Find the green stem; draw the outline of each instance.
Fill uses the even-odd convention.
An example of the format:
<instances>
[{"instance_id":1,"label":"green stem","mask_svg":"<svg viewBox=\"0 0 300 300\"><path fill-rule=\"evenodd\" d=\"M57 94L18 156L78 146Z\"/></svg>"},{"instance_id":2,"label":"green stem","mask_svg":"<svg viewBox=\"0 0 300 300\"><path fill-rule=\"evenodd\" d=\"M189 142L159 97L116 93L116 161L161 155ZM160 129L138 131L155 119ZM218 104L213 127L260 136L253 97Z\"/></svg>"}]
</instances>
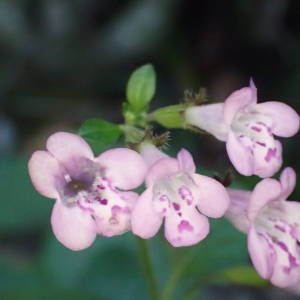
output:
<instances>
[{"instance_id":1,"label":"green stem","mask_svg":"<svg viewBox=\"0 0 300 300\"><path fill-rule=\"evenodd\" d=\"M190 262L194 259L195 255L195 253L191 254L183 257L182 259L178 261L174 268L170 277L165 286L165 288L162 295L162 300L168 300L172 299L172 296L176 287L177 287L179 280L180 280L183 273L187 267Z\"/></svg>"},{"instance_id":2,"label":"green stem","mask_svg":"<svg viewBox=\"0 0 300 300\"><path fill-rule=\"evenodd\" d=\"M156 277L155 274L150 258L148 246L146 240L137 237L137 240L138 244L141 263L144 270L144 274L147 282L149 291L153 300L159 300L161 299L159 290Z\"/></svg>"}]
</instances>

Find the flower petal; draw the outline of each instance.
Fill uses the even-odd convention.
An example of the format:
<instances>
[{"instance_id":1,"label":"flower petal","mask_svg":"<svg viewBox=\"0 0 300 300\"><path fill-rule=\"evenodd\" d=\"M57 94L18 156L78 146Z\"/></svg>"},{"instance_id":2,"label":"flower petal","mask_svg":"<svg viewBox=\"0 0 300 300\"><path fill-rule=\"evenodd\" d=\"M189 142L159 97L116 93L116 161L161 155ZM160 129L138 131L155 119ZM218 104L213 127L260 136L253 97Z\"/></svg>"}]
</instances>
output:
<instances>
[{"instance_id":1,"label":"flower petal","mask_svg":"<svg viewBox=\"0 0 300 300\"><path fill-rule=\"evenodd\" d=\"M58 198L58 190L61 185L65 182L63 175L64 170L61 167L57 161L49 152L45 151L37 151L32 154L28 164L29 173L32 183L37 191L44 196L50 198L54 198L52 199Z\"/></svg>"},{"instance_id":2,"label":"flower petal","mask_svg":"<svg viewBox=\"0 0 300 300\"><path fill-rule=\"evenodd\" d=\"M131 220L132 232L137 235L145 239L153 237L158 231L163 221L163 217L154 210L152 199L153 199L153 191L152 187L147 188L141 195L136 204L132 212Z\"/></svg>"},{"instance_id":3,"label":"flower petal","mask_svg":"<svg viewBox=\"0 0 300 300\"><path fill-rule=\"evenodd\" d=\"M96 236L96 230L95 223L91 216L87 213L82 211L75 206L73 207L64 205L60 200L57 200L53 208L51 219L52 228L55 235L58 240L65 246L75 251L84 249L90 246L93 242Z\"/></svg>"},{"instance_id":4,"label":"flower petal","mask_svg":"<svg viewBox=\"0 0 300 300\"><path fill-rule=\"evenodd\" d=\"M251 192L249 191L227 189L228 194L230 199L230 205L228 209L225 214L225 217L230 220L231 223L238 229L243 232L247 233L250 227L250 222L246 214L251 194Z\"/></svg>"},{"instance_id":5,"label":"flower petal","mask_svg":"<svg viewBox=\"0 0 300 300\"><path fill-rule=\"evenodd\" d=\"M226 147L229 158L232 163L237 171L243 175L245 176L249 176L253 174L254 168L254 162L253 157L250 150L243 146L238 140L235 135L232 131L230 131L228 136L228 140L226 144Z\"/></svg>"},{"instance_id":6,"label":"flower petal","mask_svg":"<svg viewBox=\"0 0 300 300\"><path fill-rule=\"evenodd\" d=\"M293 236L289 233L285 233L280 240L274 240L274 246L276 250L276 261L274 264L274 268L273 273L270 280L276 286L283 288L295 284L299 281L300 274L299 247Z\"/></svg>"},{"instance_id":7,"label":"flower petal","mask_svg":"<svg viewBox=\"0 0 300 300\"><path fill-rule=\"evenodd\" d=\"M85 141L85 140L78 135L70 133L64 132L57 132L49 137L46 144L46 147L51 154L70 172L72 173L74 169L74 160L76 163L77 166L77 162L83 158L93 160L93 154L89 146Z\"/></svg>"},{"instance_id":8,"label":"flower petal","mask_svg":"<svg viewBox=\"0 0 300 300\"><path fill-rule=\"evenodd\" d=\"M282 164L282 147L280 142L274 139L273 146L269 148L258 145L253 149L254 162L255 164L254 170L254 174L262 178L265 178L273 176L280 168Z\"/></svg>"},{"instance_id":9,"label":"flower petal","mask_svg":"<svg viewBox=\"0 0 300 300\"><path fill-rule=\"evenodd\" d=\"M251 227L248 234L248 248L251 259L254 266L257 271L262 278L266 279L270 279L273 272L273 269L276 258L276 254L274 249L271 243L268 243L267 239L268 238L258 233L257 233L253 226Z\"/></svg>"},{"instance_id":10,"label":"flower petal","mask_svg":"<svg viewBox=\"0 0 300 300\"><path fill-rule=\"evenodd\" d=\"M296 134L299 130L300 118L296 111L285 103L274 101L270 101L262 103L256 105L256 109L261 113L272 116L273 124L272 132L276 135L283 137L290 137Z\"/></svg>"},{"instance_id":11,"label":"flower petal","mask_svg":"<svg viewBox=\"0 0 300 300\"><path fill-rule=\"evenodd\" d=\"M157 147L152 144L148 143L142 143L140 147L140 152L142 156L146 162L149 167L162 158L168 158L168 155L159 150Z\"/></svg>"},{"instance_id":12,"label":"flower petal","mask_svg":"<svg viewBox=\"0 0 300 300\"><path fill-rule=\"evenodd\" d=\"M105 169L105 176L111 179L111 180L115 186L121 189L127 190L138 187L139 185L143 183L147 170L147 166L141 155L135 151L125 148L116 148L104 152L94 160L97 162Z\"/></svg>"},{"instance_id":13,"label":"flower petal","mask_svg":"<svg viewBox=\"0 0 300 300\"><path fill-rule=\"evenodd\" d=\"M120 194L119 194L122 200L123 200L131 207L133 207L136 203L139 197L139 194L131 191L128 191L124 192L120 192Z\"/></svg>"},{"instance_id":14,"label":"flower petal","mask_svg":"<svg viewBox=\"0 0 300 300\"><path fill-rule=\"evenodd\" d=\"M146 182L147 187L153 184L158 180L166 176L176 174L179 170L179 168L177 159L173 158L164 158L160 159L154 164L152 166L148 171L145 182Z\"/></svg>"},{"instance_id":15,"label":"flower petal","mask_svg":"<svg viewBox=\"0 0 300 300\"><path fill-rule=\"evenodd\" d=\"M211 104L191 107L187 108L185 112L185 119L187 124L192 125L206 131L214 136L218 139L222 141L226 141L227 137L228 130L228 126L224 122L223 115L223 111L224 103L214 103L216 104Z\"/></svg>"},{"instance_id":16,"label":"flower petal","mask_svg":"<svg viewBox=\"0 0 300 300\"><path fill-rule=\"evenodd\" d=\"M295 201L284 201L282 202L283 206L283 210L285 214L285 218L288 223L290 224L294 224L293 228L291 232L294 237L299 241L300 241L300 218L299 220L300 212L300 203Z\"/></svg>"},{"instance_id":17,"label":"flower petal","mask_svg":"<svg viewBox=\"0 0 300 300\"><path fill-rule=\"evenodd\" d=\"M225 100L224 105L224 122L229 125L232 121L237 111L251 104L255 104L257 99L256 98L256 93L253 92L253 87L245 87L243 88L238 90L234 92Z\"/></svg>"},{"instance_id":18,"label":"flower petal","mask_svg":"<svg viewBox=\"0 0 300 300\"><path fill-rule=\"evenodd\" d=\"M209 231L209 225L208 218L200 213L193 207L185 210L185 218L179 217L175 210L171 210L169 215L165 219L165 236L166 238L172 246L177 247L188 246L195 245L206 237Z\"/></svg>"},{"instance_id":19,"label":"flower petal","mask_svg":"<svg viewBox=\"0 0 300 300\"><path fill-rule=\"evenodd\" d=\"M110 237L123 234L131 229L131 207L129 206L113 205L115 206L110 207L108 212L101 211L101 207L94 216L96 224L98 234L103 236Z\"/></svg>"},{"instance_id":20,"label":"flower petal","mask_svg":"<svg viewBox=\"0 0 300 300\"><path fill-rule=\"evenodd\" d=\"M253 220L261 209L268 203L275 200L278 200L281 193L281 187L280 183L276 180L271 178L266 178L259 182L255 187L252 193L249 203L248 210L247 214L250 220Z\"/></svg>"},{"instance_id":21,"label":"flower petal","mask_svg":"<svg viewBox=\"0 0 300 300\"><path fill-rule=\"evenodd\" d=\"M281 196L286 199L292 192L294 189L296 185L296 174L294 170L290 167L286 167L282 172L280 176L280 181L282 188L282 192Z\"/></svg>"},{"instance_id":22,"label":"flower petal","mask_svg":"<svg viewBox=\"0 0 300 300\"><path fill-rule=\"evenodd\" d=\"M200 197L197 206L201 213L209 217L218 218L224 215L229 205L229 198L226 190L223 185L214 179L209 177L197 174L193 174L192 177L194 181L200 190Z\"/></svg>"},{"instance_id":23,"label":"flower petal","mask_svg":"<svg viewBox=\"0 0 300 300\"><path fill-rule=\"evenodd\" d=\"M177 157L179 169L180 170L184 172L191 173L195 173L196 169L196 167L192 156L189 151L186 150L186 149L182 149L178 152Z\"/></svg>"}]
</instances>

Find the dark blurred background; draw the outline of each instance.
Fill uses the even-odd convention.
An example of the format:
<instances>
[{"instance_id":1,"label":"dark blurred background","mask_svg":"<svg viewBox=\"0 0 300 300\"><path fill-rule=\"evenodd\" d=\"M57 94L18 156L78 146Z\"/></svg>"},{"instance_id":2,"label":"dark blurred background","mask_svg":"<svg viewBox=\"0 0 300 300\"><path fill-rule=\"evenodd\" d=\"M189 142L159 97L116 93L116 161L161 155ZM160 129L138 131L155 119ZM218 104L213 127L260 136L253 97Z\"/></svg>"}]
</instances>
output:
<instances>
[{"instance_id":1,"label":"dark blurred background","mask_svg":"<svg viewBox=\"0 0 300 300\"><path fill-rule=\"evenodd\" d=\"M126 83L131 72L140 65L150 62L154 65L157 73L157 91L152 107L174 104L183 99L185 89L197 91L201 87L206 87L209 101L223 101L231 92L248 84L250 77L256 82L260 101L280 100L300 110L300 2L296 0L230 0L226 1L162 0L111 1L107 0L0 0L0 7L0 176L1 205L0 205L0 299L51 299L55 297L87 299L87 294L91 297L110 299L140 299L136 285L140 284L144 289L131 237L117 238L113 241L100 238L92 248L79 254L65 249L53 238L49 224L52 202L41 197L31 187L26 168L27 160L32 151L44 148L44 142L51 133L62 130L77 130L82 122L89 118L104 118L112 122L122 123L121 104L124 100ZM209 137L174 131L171 146L177 148L185 146L195 154L198 166L224 173L230 166L223 144ZM300 171L299 158L300 143L299 134L292 139L283 140L285 165L291 165ZM127 264L129 270L135 265L132 275L119 275L120 265ZM168 266L161 268L159 276L165 279ZM117 291L124 289L128 292L121 295L111 293L112 287ZM132 279L131 283L121 283L125 276ZM300 197L299 188L293 195L295 199ZM158 266L162 266L159 258L154 258ZM105 259L110 252L111 264ZM102 267L103 257L106 262L106 269ZM80 291L72 292L75 284Z\"/></svg>"}]
</instances>

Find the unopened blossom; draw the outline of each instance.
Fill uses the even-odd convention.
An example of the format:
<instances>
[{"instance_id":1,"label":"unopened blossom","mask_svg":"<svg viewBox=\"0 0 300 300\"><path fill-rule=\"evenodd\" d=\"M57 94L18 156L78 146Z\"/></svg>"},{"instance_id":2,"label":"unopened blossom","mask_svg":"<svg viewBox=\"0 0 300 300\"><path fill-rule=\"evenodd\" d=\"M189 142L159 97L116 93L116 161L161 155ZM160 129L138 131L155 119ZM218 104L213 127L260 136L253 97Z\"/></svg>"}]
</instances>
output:
<instances>
[{"instance_id":1,"label":"unopened blossom","mask_svg":"<svg viewBox=\"0 0 300 300\"><path fill-rule=\"evenodd\" d=\"M140 197L132 213L132 232L145 239L153 237L158 231L164 220L165 236L168 241L175 247L194 245L206 237L209 231L209 226L208 217L219 218L224 214L229 204L229 199L226 190L220 183L213 179L202 175L196 174L196 169L192 156L187 150L183 149L177 154L177 158L172 158L160 151L152 145L148 144L142 146L141 152L150 167L145 180L147 188Z\"/></svg>"},{"instance_id":2,"label":"unopened blossom","mask_svg":"<svg viewBox=\"0 0 300 300\"><path fill-rule=\"evenodd\" d=\"M292 286L300 282L300 202L285 201L294 188L296 181L296 176L293 168L286 168L282 173L279 181L270 178L264 179L255 186L253 192L234 190L228 190L231 201L231 204L226 215L238 229L248 234L248 249L253 264L260 276L271 281L275 286L282 287Z\"/></svg>"},{"instance_id":3,"label":"unopened blossom","mask_svg":"<svg viewBox=\"0 0 300 300\"><path fill-rule=\"evenodd\" d=\"M140 154L132 150L124 148L118 148L106 151L95 158L89 146L79 135L63 132L58 132L49 137L46 144L47 151L38 151L34 152L29 162L29 172L33 185L39 193L46 197L56 199L52 213L51 222L53 231L58 240L67 247L73 250L79 250L89 247L94 240L97 234L105 236L112 236L121 234L130 229L130 221L131 211L138 195L127 190L136 188L143 182L147 168L146 164Z\"/></svg>"},{"instance_id":4,"label":"unopened blossom","mask_svg":"<svg viewBox=\"0 0 300 300\"><path fill-rule=\"evenodd\" d=\"M226 147L228 155L232 163L238 172L246 176L255 175L264 178L273 176L279 169L282 164L282 147L279 141L274 139L273 135L281 137L290 137L296 134L299 129L299 115L289 106L282 102L272 101L261 103L257 103L257 92L253 82L251 81L249 86L233 92L223 103L219 103L197 106L188 108L185 113L185 117L186 123L200 128L210 133L220 140L226 142Z\"/></svg>"}]
</instances>

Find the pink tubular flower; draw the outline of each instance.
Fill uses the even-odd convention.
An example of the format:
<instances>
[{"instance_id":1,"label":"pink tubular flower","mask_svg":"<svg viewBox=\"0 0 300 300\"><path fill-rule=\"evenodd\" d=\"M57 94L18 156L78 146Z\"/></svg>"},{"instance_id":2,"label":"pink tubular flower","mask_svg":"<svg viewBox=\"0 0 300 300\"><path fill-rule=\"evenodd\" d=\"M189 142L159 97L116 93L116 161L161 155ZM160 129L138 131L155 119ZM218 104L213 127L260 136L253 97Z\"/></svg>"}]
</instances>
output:
<instances>
[{"instance_id":1,"label":"pink tubular flower","mask_svg":"<svg viewBox=\"0 0 300 300\"><path fill-rule=\"evenodd\" d=\"M300 238L300 202L285 201L294 188L296 181L296 176L293 168L287 168L281 173L280 182L274 179L267 178L258 183L252 193L243 191L228 190L231 200L231 204L226 215L241 231L248 233L248 248L252 262L257 271L264 279L268 279L275 285L279 287L288 287L300 282L300 248L299 244Z\"/></svg>"},{"instance_id":2,"label":"pink tubular flower","mask_svg":"<svg viewBox=\"0 0 300 300\"><path fill-rule=\"evenodd\" d=\"M107 151L95 158L88 144L78 135L63 132L59 132L50 136L47 141L46 147L48 151L38 151L34 152L29 162L29 172L33 185L39 193L46 197L56 199L51 218L52 229L58 240L67 247L73 250L80 250L90 246L98 234L105 236L112 236L121 234L130 229L130 218L132 207L138 196L135 192L117 190L127 190L135 188L143 182L147 170L147 166L140 154L132 150L124 148L118 148Z\"/></svg>"},{"instance_id":3,"label":"pink tubular flower","mask_svg":"<svg viewBox=\"0 0 300 300\"><path fill-rule=\"evenodd\" d=\"M290 137L296 134L299 129L299 116L293 109L284 103L273 101L257 104L257 93L253 82L251 80L250 87L246 87L236 91L227 98L224 103L219 103L188 108L185 113L186 123L200 128L212 134L218 139L222 141L226 141L226 146L229 158L238 172L246 176L255 175L264 178L273 176L279 169L282 163L281 146L280 142L274 139L273 134L282 137Z\"/></svg>"},{"instance_id":4,"label":"pink tubular flower","mask_svg":"<svg viewBox=\"0 0 300 300\"><path fill-rule=\"evenodd\" d=\"M164 219L165 219L165 238L175 247L194 245L206 237L209 231L209 225L207 216L215 218L221 217L225 212L229 204L229 199L226 190L220 183L215 180L205 176L196 174L193 160L190 154L187 150L183 149L177 154L177 159L169 157L150 144L147 144L142 147L142 154L147 162L151 165L145 180L147 188L140 197L132 213L132 232L145 239L150 238L157 233Z\"/></svg>"}]
</instances>

